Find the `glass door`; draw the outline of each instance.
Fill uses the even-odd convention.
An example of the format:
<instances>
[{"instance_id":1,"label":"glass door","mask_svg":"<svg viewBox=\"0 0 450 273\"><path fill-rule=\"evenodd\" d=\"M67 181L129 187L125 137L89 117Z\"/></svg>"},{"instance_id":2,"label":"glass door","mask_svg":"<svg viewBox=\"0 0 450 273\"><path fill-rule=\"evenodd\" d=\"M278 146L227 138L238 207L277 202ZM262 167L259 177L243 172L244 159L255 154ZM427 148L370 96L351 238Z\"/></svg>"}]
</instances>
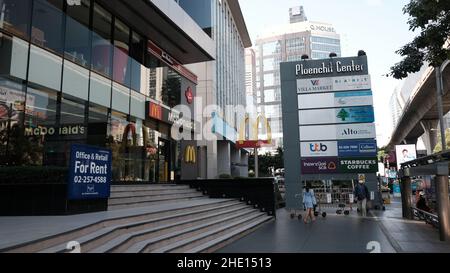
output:
<instances>
[{"instance_id":1,"label":"glass door","mask_svg":"<svg viewBox=\"0 0 450 273\"><path fill-rule=\"evenodd\" d=\"M167 140L163 139L159 139L158 144L159 153L158 160L158 166L159 182L162 183L168 183L170 178L169 176L170 164L171 157L170 154L170 142Z\"/></svg>"}]
</instances>

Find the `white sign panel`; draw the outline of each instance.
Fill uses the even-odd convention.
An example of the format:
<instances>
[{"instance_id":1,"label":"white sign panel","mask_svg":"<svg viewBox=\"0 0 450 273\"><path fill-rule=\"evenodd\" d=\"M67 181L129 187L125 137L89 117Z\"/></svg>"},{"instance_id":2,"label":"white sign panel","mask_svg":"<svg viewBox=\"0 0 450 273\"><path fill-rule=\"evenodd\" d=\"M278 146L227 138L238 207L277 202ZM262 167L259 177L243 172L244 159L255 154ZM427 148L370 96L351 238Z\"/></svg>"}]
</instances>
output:
<instances>
[{"instance_id":1,"label":"white sign panel","mask_svg":"<svg viewBox=\"0 0 450 273\"><path fill-rule=\"evenodd\" d=\"M321 78L299 79L297 81L297 93L313 93L336 92L344 91L365 90L371 90L371 81L369 75L359 75L357 76L329 77Z\"/></svg>"},{"instance_id":2,"label":"white sign panel","mask_svg":"<svg viewBox=\"0 0 450 273\"><path fill-rule=\"evenodd\" d=\"M413 143L412 145L397 145L396 147L396 151L397 167L399 171L400 169L402 164L406 162L414 160L417 158L416 147Z\"/></svg>"},{"instance_id":3,"label":"white sign panel","mask_svg":"<svg viewBox=\"0 0 450 273\"><path fill-rule=\"evenodd\" d=\"M371 90L364 91L353 91L347 92L329 93L307 94L302 94L298 95L298 101L299 109L329 108L336 107L359 106L369 106L373 105L373 99Z\"/></svg>"},{"instance_id":4,"label":"white sign panel","mask_svg":"<svg viewBox=\"0 0 450 273\"><path fill-rule=\"evenodd\" d=\"M364 123L362 124L354 124L332 125L305 126L299 126L300 134L300 141L331 140L359 139L371 139L376 138L375 124L371 123Z\"/></svg>"},{"instance_id":5,"label":"white sign panel","mask_svg":"<svg viewBox=\"0 0 450 273\"><path fill-rule=\"evenodd\" d=\"M338 145L336 141L331 141L326 142L302 142L300 146L301 146L301 156L304 157L337 157L338 155Z\"/></svg>"}]
</instances>

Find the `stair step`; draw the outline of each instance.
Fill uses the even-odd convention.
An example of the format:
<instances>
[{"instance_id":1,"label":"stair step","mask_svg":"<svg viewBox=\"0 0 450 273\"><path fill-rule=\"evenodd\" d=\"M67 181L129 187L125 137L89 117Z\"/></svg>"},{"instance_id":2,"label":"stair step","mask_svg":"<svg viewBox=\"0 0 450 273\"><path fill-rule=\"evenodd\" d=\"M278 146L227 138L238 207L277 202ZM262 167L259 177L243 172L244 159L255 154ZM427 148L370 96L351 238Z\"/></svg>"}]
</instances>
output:
<instances>
[{"instance_id":1,"label":"stair step","mask_svg":"<svg viewBox=\"0 0 450 273\"><path fill-rule=\"evenodd\" d=\"M111 188L111 192L131 191L152 190L169 190L186 189L190 189L190 185L184 185L166 184L168 185L162 184L157 184L153 185L112 185Z\"/></svg>"},{"instance_id":2,"label":"stair step","mask_svg":"<svg viewBox=\"0 0 450 273\"><path fill-rule=\"evenodd\" d=\"M95 232L105 227L123 224L133 221L139 221L152 217L156 218L185 212L189 212L195 209L197 210L215 207L221 205L229 204L238 202L237 200L229 199L213 199L202 201L202 203L192 203L189 201L199 201L202 199L193 199L189 200L179 200L180 205L174 204L172 206L168 207L163 203L150 204L150 206L144 206L139 208L139 213L134 212L130 214L123 213L122 216L101 219L85 226L76 228L35 240L23 243L3 249L1 252L25 252L29 253L36 252L52 247L56 245L66 243L75 239ZM171 204L175 202L167 202ZM186 202L185 205L182 201Z\"/></svg>"},{"instance_id":3,"label":"stair step","mask_svg":"<svg viewBox=\"0 0 450 273\"><path fill-rule=\"evenodd\" d=\"M262 212L259 212L245 218L214 229L183 240L172 243L161 248L156 249L149 251L152 253L183 252L183 249L189 249L206 242L221 236L238 229L249 224L249 223L261 218L265 217L266 214ZM143 251L148 253L148 247Z\"/></svg>"},{"instance_id":4,"label":"stair step","mask_svg":"<svg viewBox=\"0 0 450 273\"><path fill-rule=\"evenodd\" d=\"M147 228L155 227L166 224L166 225L188 220L195 216L197 217L210 215L212 211L217 213L221 212L245 208L244 204L237 202L231 203L231 202L222 205L199 209L195 210L171 215L167 215L159 218L152 218L136 222L132 222L103 228L95 232L73 240L80 243L83 252L87 252L96 247L103 242L105 242L121 235L125 232L135 232ZM50 253L65 252L66 247L65 243L40 251L43 253Z\"/></svg>"},{"instance_id":5,"label":"stair step","mask_svg":"<svg viewBox=\"0 0 450 273\"><path fill-rule=\"evenodd\" d=\"M135 208L157 205L175 203L189 201L199 200L203 199L207 199L210 197L206 196L195 196L193 197L189 197L170 199L155 200L151 201L141 202L133 202L121 204L109 204L108 206L108 210L117 210Z\"/></svg>"},{"instance_id":6,"label":"stair step","mask_svg":"<svg viewBox=\"0 0 450 273\"><path fill-rule=\"evenodd\" d=\"M195 189L188 189L182 188L180 189L174 189L166 190L168 189L160 190L147 190L147 189L139 191L119 191L111 192L111 198L131 197L136 196L136 197L141 196L161 195L174 194L186 193L197 192Z\"/></svg>"},{"instance_id":7,"label":"stair step","mask_svg":"<svg viewBox=\"0 0 450 273\"><path fill-rule=\"evenodd\" d=\"M194 191L195 192L183 193L168 194L162 195L149 195L133 197L124 197L110 198L108 201L108 205L125 204L144 202L155 201L162 201L170 199L183 198L195 197L204 196L202 193Z\"/></svg>"},{"instance_id":8,"label":"stair step","mask_svg":"<svg viewBox=\"0 0 450 273\"><path fill-rule=\"evenodd\" d=\"M257 216L259 212L251 208L247 211L243 211L235 215L222 219L211 222L198 226L194 226L183 231L177 232L172 233L155 238L150 239L141 241L136 243L124 252L129 253L149 252L153 250L157 249L176 242L182 240L207 232L210 230L229 225L229 223L233 223L237 222L242 219L252 218Z\"/></svg>"},{"instance_id":9,"label":"stair step","mask_svg":"<svg viewBox=\"0 0 450 273\"><path fill-rule=\"evenodd\" d=\"M204 253L206 252L211 253L217 250L222 248L231 243L251 233L264 224L274 221L275 218L272 216L267 216L253 222L250 224L225 235L209 241L205 243L185 251L185 253Z\"/></svg>"},{"instance_id":10,"label":"stair step","mask_svg":"<svg viewBox=\"0 0 450 273\"><path fill-rule=\"evenodd\" d=\"M165 238L181 233L199 226L205 225L205 223L209 223L218 217L217 223L225 220L223 219L231 219L251 212L242 209L244 208L234 208L234 209L208 215L185 220L183 221L164 225L160 225L143 230L128 233L117 237L91 251L93 253L118 252L125 251L136 242L140 242L144 239L158 241L158 238ZM230 214L235 214L230 216L223 217ZM240 213L235 213L240 211Z\"/></svg>"}]
</instances>

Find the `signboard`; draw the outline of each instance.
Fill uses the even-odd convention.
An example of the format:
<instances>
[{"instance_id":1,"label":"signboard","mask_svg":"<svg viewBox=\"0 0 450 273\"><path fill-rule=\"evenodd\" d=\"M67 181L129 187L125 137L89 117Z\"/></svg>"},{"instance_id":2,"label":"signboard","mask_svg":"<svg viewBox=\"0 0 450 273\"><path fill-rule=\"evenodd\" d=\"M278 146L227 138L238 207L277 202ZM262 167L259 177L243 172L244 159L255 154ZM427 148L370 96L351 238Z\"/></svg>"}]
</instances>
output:
<instances>
[{"instance_id":1,"label":"signboard","mask_svg":"<svg viewBox=\"0 0 450 273\"><path fill-rule=\"evenodd\" d=\"M301 163L301 169L303 174L310 174L331 173L337 173L338 169L337 167L338 163L338 158L336 157L324 157L322 158L302 158Z\"/></svg>"},{"instance_id":2,"label":"signboard","mask_svg":"<svg viewBox=\"0 0 450 273\"><path fill-rule=\"evenodd\" d=\"M338 155L338 146L336 141L330 141L326 142L303 142L300 144L301 148L301 156L304 157L337 157Z\"/></svg>"},{"instance_id":3,"label":"signboard","mask_svg":"<svg viewBox=\"0 0 450 273\"><path fill-rule=\"evenodd\" d=\"M340 92L344 91L367 90L371 90L371 79L369 75L360 75L356 76L350 76L322 78L297 79L297 93L301 94L308 93Z\"/></svg>"},{"instance_id":4,"label":"signboard","mask_svg":"<svg viewBox=\"0 0 450 273\"><path fill-rule=\"evenodd\" d=\"M333 140L358 139L373 139L376 137L375 126L373 123L366 123L362 124L335 125L302 126L300 126L300 141Z\"/></svg>"},{"instance_id":5,"label":"signboard","mask_svg":"<svg viewBox=\"0 0 450 273\"><path fill-rule=\"evenodd\" d=\"M71 155L69 168L68 195L68 200L98 199L109 198L110 194L110 186L112 174L112 154L110 150L102 148L75 144L71 146Z\"/></svg>"},{"instance_id":6,"label":"signboard","mask_svg":"<svg viewBox=\"0 0 450 273\"><path fill-rule=\"evenodd\" d=\"M373 105L373 95L371 90L366 90L364 91L357 91L345 92L329 93L307 94L302 94L298 95L298 101L299 109L329 108L338 107L363 106Z\"/></svg>"},{"instance_id":7,"label":"signboard","mask_svg":"<svg viewBox=\"0 0 450 273\"><path fill-rule=\"evenodd\" d=\"M302 110L299 111L299 125L326 124L353 123L370 123L374 122L374 111L372 106L363 106L361 107L338 108L330 109Z\"/></svg>"},{"instance_id":8,"label":"signboard","mask_svg":"<svg viewBox=\"0 0 450 273\"><path fill-rule=\"evenodd\" d=\"M359 56L361 57L343 58L339 58L316 60L312 60L297 62L295 65L295 74L298 78L339 77L349 75L353 76L358 75L368 75L367 58L366 56Z\"/></svg>"},{"instance_id":9,"label":"signboard","mask_svg":"<svg viewBox=\"0 0 450 273\"><path fill-rule=\"evenodd\" d=\"M417 159L416 147L413 143L413 145L398 145L397 144L396 149L397 169L400 170L401 166L403 163Z\"/></svg>"},{"instance_id":10,"label":"signboard","mask_svg":"<svg viewBox=\"0 0 450 273\"><path fill-rule=\"evenodd\" d=\"M377 158L339 158L339 172L342 173L376 173L378 170L378 163Z\"/></svg>"},{"instance_id":11,"label":"signboard","mask_svg":"<svg viewBox=\"0 0 450 273\"><path fill-rule=\"evenodd\" d=\"M373 139L370 139L366 140L354 140L338 141L338 155L341 157L353 157L351 156L360 157L365 157L376 156L377 154L377 144L375 140Z\"/></svg>"}]
</instances>

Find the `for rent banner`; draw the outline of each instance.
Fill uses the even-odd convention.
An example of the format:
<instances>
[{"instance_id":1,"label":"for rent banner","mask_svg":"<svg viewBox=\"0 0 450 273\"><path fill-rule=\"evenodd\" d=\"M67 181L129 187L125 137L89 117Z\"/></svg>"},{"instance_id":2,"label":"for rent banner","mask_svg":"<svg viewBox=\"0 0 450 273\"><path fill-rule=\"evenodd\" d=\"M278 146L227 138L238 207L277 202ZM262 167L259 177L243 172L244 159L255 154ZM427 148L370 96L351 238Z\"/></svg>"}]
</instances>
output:
<instances>
[{"instance_id":1,"label":"for rent banner","mask_svg":"<svg viewBox=\"0 0 450 273\"><path fill-rule=\"evenodd\" d=\"M72 145L68 186L68 196L69 200L98 199L109 198L110 194L110 189L112 170L112 155L110 150L97 147L82 145Z\"/></svg>"}]
</instances>

